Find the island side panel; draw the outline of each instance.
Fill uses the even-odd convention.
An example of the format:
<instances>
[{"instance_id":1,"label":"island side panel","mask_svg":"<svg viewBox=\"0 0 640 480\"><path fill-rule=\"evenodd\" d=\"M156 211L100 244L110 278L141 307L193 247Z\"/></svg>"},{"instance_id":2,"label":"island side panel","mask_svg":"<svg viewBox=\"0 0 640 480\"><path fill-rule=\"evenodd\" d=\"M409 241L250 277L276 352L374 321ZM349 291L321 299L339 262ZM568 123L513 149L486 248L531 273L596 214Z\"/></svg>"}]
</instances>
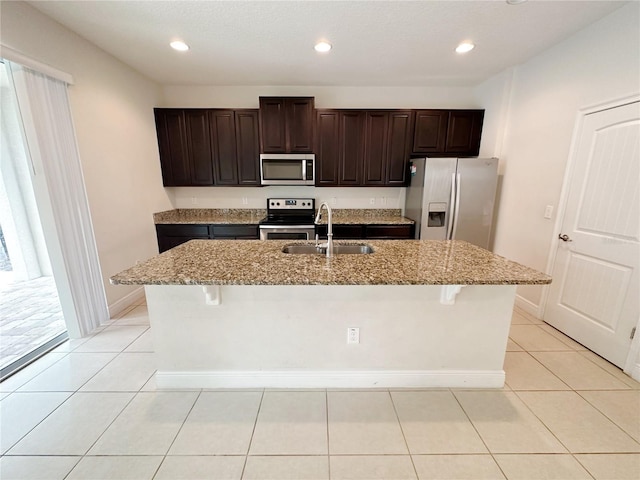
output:
<instances>
[{"instance_id":1,"label":"island side panel","mask_svg":"<svg viewBox=\"0 0 640 480\"><path fill-rule=\"evenodd\" d=\"M503 364L515 294L515 286L465 286L452 306L440 304L441 286L426 285L406 286L220 286L220 305L206 305L204 287L179 285L145 286L153 339L158 363L157 383L160 388L315 387L426 387L430 386L496 388L504 384ZM359 327L360 344L347 344L347 327Z\"/></svg>"}]
</instances>

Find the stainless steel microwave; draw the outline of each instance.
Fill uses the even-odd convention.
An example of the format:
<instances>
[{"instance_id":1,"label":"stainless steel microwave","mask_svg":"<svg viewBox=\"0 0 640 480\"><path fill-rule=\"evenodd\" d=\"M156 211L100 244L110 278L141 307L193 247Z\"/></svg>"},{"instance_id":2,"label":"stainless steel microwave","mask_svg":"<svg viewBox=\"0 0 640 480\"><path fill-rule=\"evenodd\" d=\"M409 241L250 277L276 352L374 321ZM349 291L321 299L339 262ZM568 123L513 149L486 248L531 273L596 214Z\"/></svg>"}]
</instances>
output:
<instances>
[{"instance_id":1,"label":"stainless steel microwave","mask_svg":"<svg viewBox=\"0 0 640 480\"><path fill-rule=\"evenodd\" d=\"M315 185L315 154L260 154L260 163L261 185Z\"/></svg>"}]
</instances>

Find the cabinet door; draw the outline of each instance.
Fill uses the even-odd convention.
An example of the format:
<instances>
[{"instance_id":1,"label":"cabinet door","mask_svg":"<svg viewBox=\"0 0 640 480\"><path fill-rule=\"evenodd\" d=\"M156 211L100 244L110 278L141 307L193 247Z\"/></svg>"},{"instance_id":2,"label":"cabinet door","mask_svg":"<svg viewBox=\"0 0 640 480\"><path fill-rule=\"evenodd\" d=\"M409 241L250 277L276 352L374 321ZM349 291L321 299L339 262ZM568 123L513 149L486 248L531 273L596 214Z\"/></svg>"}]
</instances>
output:
<instances>
[{"instance_id":1,"label":"cabinet door","mask_svg":"<svg viewBox=\"0 0 640 480\"><path fill-rule=\"evenodd\" d=\"M189 185L191 181L190 176L190 169L188 159L186 132L184 113L182 110L167 109L154 109L163 182L163 186L172 186Z\"/></svg>"},{"instance_id":2,"label":"cabinet door","mask_svg":"<svg viewBox=\"0 0 640 480\"><path fill-rule=\"evenodd\" d=\"M316 163L316 185L321 186L338 185L338 170L340 159L340 116L339 112L331 110L317 110L317 117Z\"/></svg>"},{"instance_id":3,"label":"cabinet door","mask_svg":"<svg viewBox=\"0 0 640 480\"><path fill-rule=\"evenodd\" d=\"M287 98L285 102L286 108L286 137L287 151L293 153L309 153L313 152L314 111L314 99L311 97L303 97L299 98Z\"/></svg>"},{"instance_id":4,"label":"cabinet door","mask_svg":"<svg viewBox=\"0 0 640 480\"><path fill-rule=\"evenodd\" d=\"M212 140L213 160L215 179L216 185L238 185L238 180L236 152L235 116L233 110L209 110L209 124Z\"/></svg>"},{"instance_id":5,"label":"cabinet door","mask_svg":"<svg viewBox=\"0 0 640 480\"><path fill-rule=\"evenodd\" d=\"M260 185L259 168L259 144L258 121L258 110L253 109L251 110L235 110L236 151L238 178L238 184L243 185Z\"/></svg>"},{"instance_id":6,"label":"cabinet door","mask_svg":"<svg viewBox=\"0 0 640 480\"><path fill-rule=\"evenodd\" d=\"M387 153L387 148L389 125L389 118L387 113L383 112L367 112L365 123L365 144L364 185L383 185L385 182L385 168Z\"/></svg>"},{"instance_id":7,"label":"cabinet door","mask_svg":"<svg viewBox=\"0 0 640 480\"><path fill-rule=\"evenodd\" d=\"M156 228L159 252L160 253L193 239L209 239L209 225L203 225L165 224L157 224Z\"/></svg>"},{"instance_id":8,"label":"cabinet door","mask_svg":"<svg viewBox=\"0 0 640 480\"><path fill-rule=\"evenodd\" d=\"M389 132L385 173L385 185L394 186L401 186L406 184L408 162L410 154L411 144L411 138L413 131L413 111L397 111L389 113Z\"/></svg>"},{"instance_id":9,"label":"cabinet door","mask_svg":"<svg viewBox=\"0 0 640 480\"><path fill-rule=\"evenodd\" d=\"M413 239L414 235L414 225L365 225L366 239Z\"/></svg>"},{"instance_id":10,"label":"cabinet door","mask_svg":"<svg viewBox=\"0 0 640 480\"><path fill-rule=\"evenodd\" d=\"M340 152L339 175L338 180L341 185L362 185L365 150L365 116L364 112L358 111L341 112L340 127Z\"/></svg>"},{"instance_id":11,"label":"cabinet door","mask_svg":"<svg viewBox=\"0 0 640 480\"><path fill-rule=\"evenodd\" d=\"M260 111L260 132L261 152L266 153L285 153L287 150L285 99L278 97L259 97Z\"/></svg>"},{"instance_id":12,"label":"cabinet door","mask_svg":"<svg viewBox=\"0 0 640 480\"><path fill-rule=\"evenodd\" d=\"M345 240L362 239L364 238L363 231L363 225L357 224L334 224L332 227L334 240ZM316 232L320 239L327 239L328 228L327 225L324 224L316 226Z\"/></svg>"},{"instance_id":13,"label":"cabinet door","mask_svg":"<svg viewBox=\"0 0 640 480\"><path fill-rule=\"evenodd\" d=\"M445 150L448 153L455 153L467 156L477 156L479 152L484 110L451 110L449 117Z\"/></svg>"},{"instance_id":14,"label":"cabinet door","mask_svg":"<svg viewBox=\"0 0 640 480\"><path fill-rule=\"evenodd\" d=\"M194 109L190 110L185 110L185 120L187 131L187 142L191 185L214 185L212 154L211 151L211 141L209 129L209 124L207 116L207 110L203 109Z\"/></svg>"},{"instance_id":15,"label":"cabinet door","mask_svg":"<svg viewBox=\"0 0 640 480\"><path fill-rule=\"evenodd\" d=\"M418 110L416 113L412 152L417 153L440 153L445 151L446 138L449 115L449 110Z\"/></svg>"},{"instance_id":16,"label":"cabinet door","mask_svg":"<svg viewBox=\"0 0 640 480\"><path fill-rule=\"evenodd\" d=\"M229 224L227 225L213 225L211 228L211 238L216 239L259 239L258 225L237 225Z\"/></svg>"}]
</instances>

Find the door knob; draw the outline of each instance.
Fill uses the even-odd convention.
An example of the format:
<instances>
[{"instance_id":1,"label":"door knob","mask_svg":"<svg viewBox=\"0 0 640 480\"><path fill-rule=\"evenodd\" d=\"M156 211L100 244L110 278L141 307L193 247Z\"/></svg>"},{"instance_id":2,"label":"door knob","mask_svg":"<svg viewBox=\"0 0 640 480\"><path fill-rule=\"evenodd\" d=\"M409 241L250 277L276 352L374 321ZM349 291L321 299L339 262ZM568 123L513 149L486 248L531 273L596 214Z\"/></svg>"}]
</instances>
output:
<instances>
[{"instance_id":1,"label":"door knob","mask_svg":"<svg viewBox=\"0 0 640 480\"><path fill-rule=\"evenodd\" d=\"M565 242L572 242L572 241L568 235L564 234L560 234L559 233L558 238Z\"/></svg>"}]
</instances>

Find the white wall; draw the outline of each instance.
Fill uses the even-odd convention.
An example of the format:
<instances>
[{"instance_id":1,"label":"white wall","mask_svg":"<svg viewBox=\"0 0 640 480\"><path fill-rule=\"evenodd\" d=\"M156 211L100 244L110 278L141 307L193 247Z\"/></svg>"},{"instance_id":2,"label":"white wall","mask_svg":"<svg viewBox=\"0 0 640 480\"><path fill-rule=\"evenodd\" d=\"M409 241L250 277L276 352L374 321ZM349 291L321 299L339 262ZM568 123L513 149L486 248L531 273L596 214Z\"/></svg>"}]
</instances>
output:
<instances>
[{"instance_id":1,"label":"white wall","mask_svg":"<svg viewBox=\"0 0 640 480\"><path fill-rule=\"evenodd\" d=\"M488 80L475 89L479 106L487 110L483 135L482 155L499 155L504 179L501 191L495 236L494 252L541 271L545 270L553 241L552 237L561 190L577 113L581 108L637 93L640 89L640 45L637 28L640 23L640 2L631 3L586 28L527 62ZM518 289L519 295L534 308L540 305L542 287L526 286ZM549 220L542 218L546 205L555 206L553 218Z\"/></svg>"},{"instance_id":2,"label":"white wall","mask_svg":"<svg viewBox=\"0 0 640 480\"><path fill-rule=\"evenodd\" d=\"M110 286L108 277L134 264L137 259L144 259L158 253L152 216L154 212L172 208L169 196L162 186L153 112L153 107L159 103L160 87L98 48L23 2L1 2L2 21L1 43L24 55L68 73L74 77L75 84L69 88L70 100L104 284L109 305L118 305L118 301L133 291L134 287Z\"/></svg>"},{"instance_id":3,"label":"white wall","mask_svg":"<svg viewBox=\"0 0 640 480\"><path fill-rule=\"evenodd\" d=\"M337 187L325 187L319 188L307 186L270 186L259 188L214 187L210 188L196 187L174 187L169 189L173 195L175 208L266 208L266 199L276 197L315 198L317 207L323 202L328 202L334 208L345 208L368 209L374 208L387 209L400 209L404 208L406 188L394 187L351 188Z\"/></svg>"},{"instance_id":4,"label":"white wall","mask_svg":"<svg viewBox=\"0 0 640 480\"><path fill-rule=\"evenodd\" d=\"M474 97L472 88L468 87L345 87L301 86L164 86L162 90L162 107L186 107L255 108L259 106L258 96L314 96L316 108L478 108L478 100Z\"/></svg>"}]
</instances>

